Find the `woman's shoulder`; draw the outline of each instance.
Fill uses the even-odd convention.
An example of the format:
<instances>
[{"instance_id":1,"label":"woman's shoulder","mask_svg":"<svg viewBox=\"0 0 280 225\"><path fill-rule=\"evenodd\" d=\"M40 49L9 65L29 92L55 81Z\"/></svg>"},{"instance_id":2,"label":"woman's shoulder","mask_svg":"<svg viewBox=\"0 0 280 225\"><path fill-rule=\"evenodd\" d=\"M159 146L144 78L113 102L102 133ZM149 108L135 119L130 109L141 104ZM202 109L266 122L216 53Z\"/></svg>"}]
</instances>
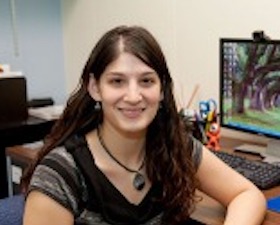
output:
<instances>
[{"instance_id":1,"label":"woman's shoulder","mask_svg":"<svg viewBox=\"0 0 280 225\"><path fill-rule=\"evenodd\" d=\"M192 156L196 170L199 166L202 158L203 145L199 140L194 137L192 137L191 136L190 141L192 145Z\"/></svg>"},{"instance_id":2,"label":"woman's shoulder","mask_svg":"<svg viewBox=\"0 0 280 225\"><path fill-rule=\"evenodd\" d=\"M79 166L75 160L74 157L70 151L64 146L60 146L53 149L47 154L44 157L39 164L39 167L41 167L41 170L50 171L49 173L54 173L58 175L56 176L62 177L68 184L70 180L72 180L76 181L74 183L78 184L83 180L83 176L80 170Z\"/></svg>"},{"instance_id":3,"label":"woman's shoulder","mask_svg":"<svg viewBox=\"0 0 280 225\"><path fill-rule=\"evenodd\" d=\"M65 164L70 166L73 167L77 167L77 164L75 158L75 153L80 154L81 152L81 148L86 148L87 144L83 135L72 135L65 140L63 144L54 148L45 155L42 161L51 159L56 160L58 160L62 164L66 163Z\"/></svg>"},{"instance_id":4,"label":"woman's shoulder","mask_svg":"<svg viewBox=\"0 0 280 225\"><path fill-rule=\"evenodd\" d=\"M76 167L76 164L74 159L72 155L65 147L66 146L58 146L60 147L56 147L53 149L47 154L46 154L42 160L42 162L49 160L54 160L60 162L60 164L62 164L67 165L72 167Z\"/></svg>"},{"instance_id":5,"label":"woman's shoulder","mask_svg":"<svg viewBox=\"0 0 280 225\"><path fill-rule=\"evenodd\" d=\"M83 200L86 196L86 187L84 179L72 155L67 150L64 146L60 146L53 149L47 154L43 158L36 168L33 175L30 183L28 192L35 190L42 192L52 198L71 211L75 214L77 214L79 210L79 205Z\"/></svg>"}]
</instances>

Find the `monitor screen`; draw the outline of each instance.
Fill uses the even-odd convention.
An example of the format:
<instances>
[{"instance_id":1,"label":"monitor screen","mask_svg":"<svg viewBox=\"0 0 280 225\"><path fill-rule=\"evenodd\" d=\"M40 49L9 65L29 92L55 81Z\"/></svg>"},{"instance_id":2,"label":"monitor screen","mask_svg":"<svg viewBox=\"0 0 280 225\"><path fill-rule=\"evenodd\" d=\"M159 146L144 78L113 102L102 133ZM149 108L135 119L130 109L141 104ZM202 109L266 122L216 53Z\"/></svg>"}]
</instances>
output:
<instances>
[{"instance_id":1,"label":"monitor screen","mask_svg":"<svg viewBox=\"0 0 280 225\"><path fill-rule=\"evenodd\" d=\"M273 40L258 42L251 40L223 38L220 41L220 86L220 112L221 126L228 128L251 133L263 135L269 137L280 139L280 41Z\"/></svg>"}]
</instances>

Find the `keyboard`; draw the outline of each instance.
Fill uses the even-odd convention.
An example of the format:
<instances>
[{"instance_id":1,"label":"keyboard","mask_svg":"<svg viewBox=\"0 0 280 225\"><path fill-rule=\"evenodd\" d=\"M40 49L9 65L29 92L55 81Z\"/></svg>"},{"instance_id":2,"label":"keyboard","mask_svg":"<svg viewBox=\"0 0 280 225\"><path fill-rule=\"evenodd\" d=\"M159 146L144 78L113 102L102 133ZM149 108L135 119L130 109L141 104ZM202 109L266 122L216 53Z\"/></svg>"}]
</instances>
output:
<instances>
[{"instance_id":1,"label":"keyboard","mask_svg":"<svg viewBox=\"0 0 280 225\"><path fill-rule=\"evenodd\" d=\"M275 165L260 161L255 161L247 159L244 157L237 155L236 155L222 151L213 151L214 154L228 165L248 179L252 182L259 188L263 190L271 188L280 184L280 167L279 165Z\"/></svg>"}]
</instances>

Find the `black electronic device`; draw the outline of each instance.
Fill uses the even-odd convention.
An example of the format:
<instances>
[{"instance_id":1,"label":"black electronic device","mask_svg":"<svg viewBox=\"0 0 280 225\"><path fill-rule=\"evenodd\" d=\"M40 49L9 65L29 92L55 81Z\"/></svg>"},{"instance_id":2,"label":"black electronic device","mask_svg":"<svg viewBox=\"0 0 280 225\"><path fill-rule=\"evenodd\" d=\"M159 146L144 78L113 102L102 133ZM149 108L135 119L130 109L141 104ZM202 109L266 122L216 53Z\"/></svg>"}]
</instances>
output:
<instances>
[{"instance_id":1,"label":"black electronic device","mask_svg":"<svg viewBox=\"0 0 280 225\"><path fill-rule=\"evenodd\" d=\"M27 101L26 81L25 77L1 77L0 75L0 123L5 123L16 122L26 120L28 116Z\"/></svg>"},{"instance_id":2,"label":"black electronic device","mask_svg":"<svg viewBox=\"0 0 280 225\"><path fill-rule=\"evenodd\" d=\"M264 162L258 161L249 160L244 157L221 151L214 151L214 154L228 165L245 177L255 184L255 185L261 189L267 189L271 188L280 184L280 166L275 165Z\"/></svg>"},{"instance_id":3,"label":"black electronic device","mask_svg":"<svg viewBox=\"0 0 280 225\"><path fill-rule=\"evenodd\" d=\"M47 106L54 105L54 102L52 98L48 97L44 98L40 98L32 99L28 101L28 107L33 108L35 108Z\"/></svg>"},{"instance_id":4,"label":"black electronic device","mask_svg":"<svg viewBox=\"0 0 280 225\"><path fill-rule=\"evenodd\" d=\"M269 137L268 147L259 151L264 155L278 157L280 160L280 40L267 40L262 37L263 33L258 33L260 37L251 40L247 39L225 38L220 38L220 122L221 126L226 128L259 135ZM253 150L259 148L252 146ZM242 146L237 149L243 150Z\"/></svg>"},{"instance_id":5,"label":"black electronic device","mask_svg":"<svg viewBox=\"0 0 280 225\"><path fill-rule=\"evenodd\" d=\"M253 32L252 35L253 40L257 42L265 42L271 39L265 34L266 33L262 30L257 30Z\"/></svg>"}]
</instances>

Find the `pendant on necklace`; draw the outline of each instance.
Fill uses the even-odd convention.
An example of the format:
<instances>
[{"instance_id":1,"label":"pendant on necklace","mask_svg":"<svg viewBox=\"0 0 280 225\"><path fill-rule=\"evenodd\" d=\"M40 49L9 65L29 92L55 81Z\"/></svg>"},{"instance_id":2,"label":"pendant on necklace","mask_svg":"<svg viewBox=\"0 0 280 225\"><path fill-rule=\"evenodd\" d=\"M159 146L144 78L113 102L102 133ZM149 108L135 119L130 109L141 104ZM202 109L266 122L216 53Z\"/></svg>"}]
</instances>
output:
<instances>
[{"instance_id":1,"label":"pendant on necklace","mask_svg":"<svg viewBox=\"0 0 280 225\"><path fill-rule=\"evenodd\" d=\"M134 186L136 190L140 191L144 188L145 184L145 179L143 175L141 173L137 172L134 178L133 182L133 186Z\"/></svg>"}]
</instances>

